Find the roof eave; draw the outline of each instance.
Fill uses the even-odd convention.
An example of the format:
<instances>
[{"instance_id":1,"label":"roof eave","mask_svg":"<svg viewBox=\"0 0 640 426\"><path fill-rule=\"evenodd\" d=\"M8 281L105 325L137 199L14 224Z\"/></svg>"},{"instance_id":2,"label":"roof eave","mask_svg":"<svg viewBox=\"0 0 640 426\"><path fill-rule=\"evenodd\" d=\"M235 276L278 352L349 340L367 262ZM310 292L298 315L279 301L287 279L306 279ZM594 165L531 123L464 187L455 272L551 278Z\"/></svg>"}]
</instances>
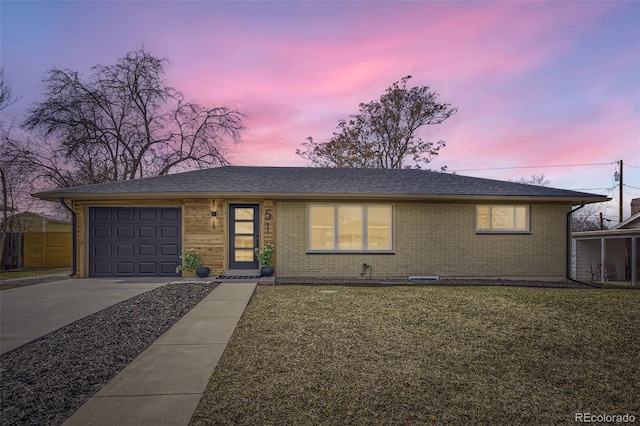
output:
<instances>
[{"instance_id":1,"label":"roof eave","mask_svg":"<svg viewBox=\"0 0 640 426\"><path fill-rule=\"evenodd\" d=\"M640 236L640 228L631 228L627 229L613 229L605 230L587 231L573 232L572 237L579 239L597 239L611 237L636 236Z\"/></svg>"},{"instance_id":2,"label":"roof eave","mask_svg":"<svg viewBox=\"0 0 640 426\"><path fill-rule=\"evenodd\" d=\"M394 194L372 193L282 193L247 192L153 192L131 193L85 193L63 192L40 192L32 195L37 198L50 201L58 201L62 198L69 200L99 200L172 199L233 198L263 198L286 199L321 199L325 200L336 199L371 199L427 201L475 201L479 200L488 201L545 202L570 203L578 204L583 202L587 204L608 201L612 199L605 196L588 196L583 197L565 196L537 196L505 195L475 195L471 194L461 195L437 194Z\"/></svg>"}]
</instances>

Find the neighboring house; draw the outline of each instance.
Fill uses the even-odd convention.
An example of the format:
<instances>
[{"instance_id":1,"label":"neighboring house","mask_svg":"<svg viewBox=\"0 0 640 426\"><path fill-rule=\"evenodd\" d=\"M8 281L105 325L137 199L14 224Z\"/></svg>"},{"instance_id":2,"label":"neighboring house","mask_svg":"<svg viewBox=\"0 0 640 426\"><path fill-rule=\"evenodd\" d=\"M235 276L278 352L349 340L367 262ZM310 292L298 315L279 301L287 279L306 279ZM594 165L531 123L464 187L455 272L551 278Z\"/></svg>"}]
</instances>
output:
<instances>
[{"instance_id":1,"label":"neighboring house","mask_svg":"<svg viewBox=\"0 0 640 426\"><path fill-rule=\"evenodd\" d=\"M606 201L606 197L587 193L420 170L248 167L229 166L150 178L116 182L38 193L37 198L68 203L75 213L77 276L175 276L181 250L195 249L215 274L233 274L237 271L258 271L253 249L271 242L276 246L276 275L280 277L404 277L414 275L436 275L444 277L491 277L529 279L562 280L568 275L568 241L567 216L573 205Z\"/></svg>"},{"instance_id":2,"label":"neighboring house","mask_svg":"<svg viewBox=\"0 0 640 426\"><path fill-rule=\"evenodd\" d=\"M30 232L72 232L72 225L70 220L62 219L49 216L37 213L27 211L21 213L15 214L11 217L9 227L9 232L19 233Z\"/></svg>"},{"instance_id":3,"label":"neighboring house","mask_svg":"<svg viewBox=\"0 0 640 426\"><path fill-rule=\"evenodd\" d=\"M633 199L631 205L632 216L609 230L578 232L572 233L573 269L573 277L579 280L598 281L631 281L633 286L637 286L640 273L640 199Z\"/></svg>"}]
</instances>

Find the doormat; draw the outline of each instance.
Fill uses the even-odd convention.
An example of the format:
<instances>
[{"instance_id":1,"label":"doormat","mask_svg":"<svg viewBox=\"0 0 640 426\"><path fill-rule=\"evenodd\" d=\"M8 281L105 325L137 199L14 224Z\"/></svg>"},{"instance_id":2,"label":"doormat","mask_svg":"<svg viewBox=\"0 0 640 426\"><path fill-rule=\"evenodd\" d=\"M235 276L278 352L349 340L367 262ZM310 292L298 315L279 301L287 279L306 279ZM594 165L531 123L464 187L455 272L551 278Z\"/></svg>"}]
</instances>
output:
<instances>
[{"instance_id":1,"label":"doormat","mask_svg":"<svg viewBox=\"0 0 640 426\"><path fill-rule=\"evenodd\" d=\"M226 279L230 280L245 279L259 279L262 277L260 276L226 276L220 275L222 276L218 276L217 279Z\"/></svg>"}]
</instances>

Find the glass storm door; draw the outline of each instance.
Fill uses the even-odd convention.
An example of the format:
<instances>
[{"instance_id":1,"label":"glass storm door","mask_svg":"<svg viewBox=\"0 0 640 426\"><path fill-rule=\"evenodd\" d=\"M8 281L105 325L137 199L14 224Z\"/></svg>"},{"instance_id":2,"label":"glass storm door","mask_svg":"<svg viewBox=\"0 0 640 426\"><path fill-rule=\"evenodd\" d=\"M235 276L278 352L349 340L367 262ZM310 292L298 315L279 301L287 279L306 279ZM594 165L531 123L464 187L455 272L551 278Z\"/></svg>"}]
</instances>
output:
<instances>
[{"instance_id":1,"label":"glass storm door","mask_svg":"<svg viewBox=\"0 0 640 426\"><path fill-rule=\"evenodd\" d=\"M252 204L229 204L230 213L229 218L230 223L229 242L230 257L229 262L229 269L258 269L259 265L255 255L255 249L258 245L259 240L258 227L259 223L258 220L259 206Z\"/></svg>"}]
</instances>

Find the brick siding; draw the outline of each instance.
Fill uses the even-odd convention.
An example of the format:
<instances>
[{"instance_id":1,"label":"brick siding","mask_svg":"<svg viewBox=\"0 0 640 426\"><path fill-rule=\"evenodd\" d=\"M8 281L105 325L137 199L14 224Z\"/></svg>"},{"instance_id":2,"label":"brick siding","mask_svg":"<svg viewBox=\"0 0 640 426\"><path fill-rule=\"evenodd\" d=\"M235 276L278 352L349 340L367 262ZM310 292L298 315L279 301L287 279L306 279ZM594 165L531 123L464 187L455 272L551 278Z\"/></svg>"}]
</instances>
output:
<instances>
[{"instance_id":1,"label":"brick siding","mask_svg":"<svg viewBox=\"0 0 640 426\"><path fill-rule=\"evenodd\" d=\"M373 278L394 277L405 277L411 275L438 275L444 277L465 277L518 278L560 280L564 278L566 265L566 214L571 207L566 204L532 204L530 210L530 235L506 234L476 234L476 204L428 203L394 203L394 254L307 254L307 202L278 200L276 256L278 261L277 277L361 277L363 262L371 266L371 274Z\"/></svg>"}]
</instances>

